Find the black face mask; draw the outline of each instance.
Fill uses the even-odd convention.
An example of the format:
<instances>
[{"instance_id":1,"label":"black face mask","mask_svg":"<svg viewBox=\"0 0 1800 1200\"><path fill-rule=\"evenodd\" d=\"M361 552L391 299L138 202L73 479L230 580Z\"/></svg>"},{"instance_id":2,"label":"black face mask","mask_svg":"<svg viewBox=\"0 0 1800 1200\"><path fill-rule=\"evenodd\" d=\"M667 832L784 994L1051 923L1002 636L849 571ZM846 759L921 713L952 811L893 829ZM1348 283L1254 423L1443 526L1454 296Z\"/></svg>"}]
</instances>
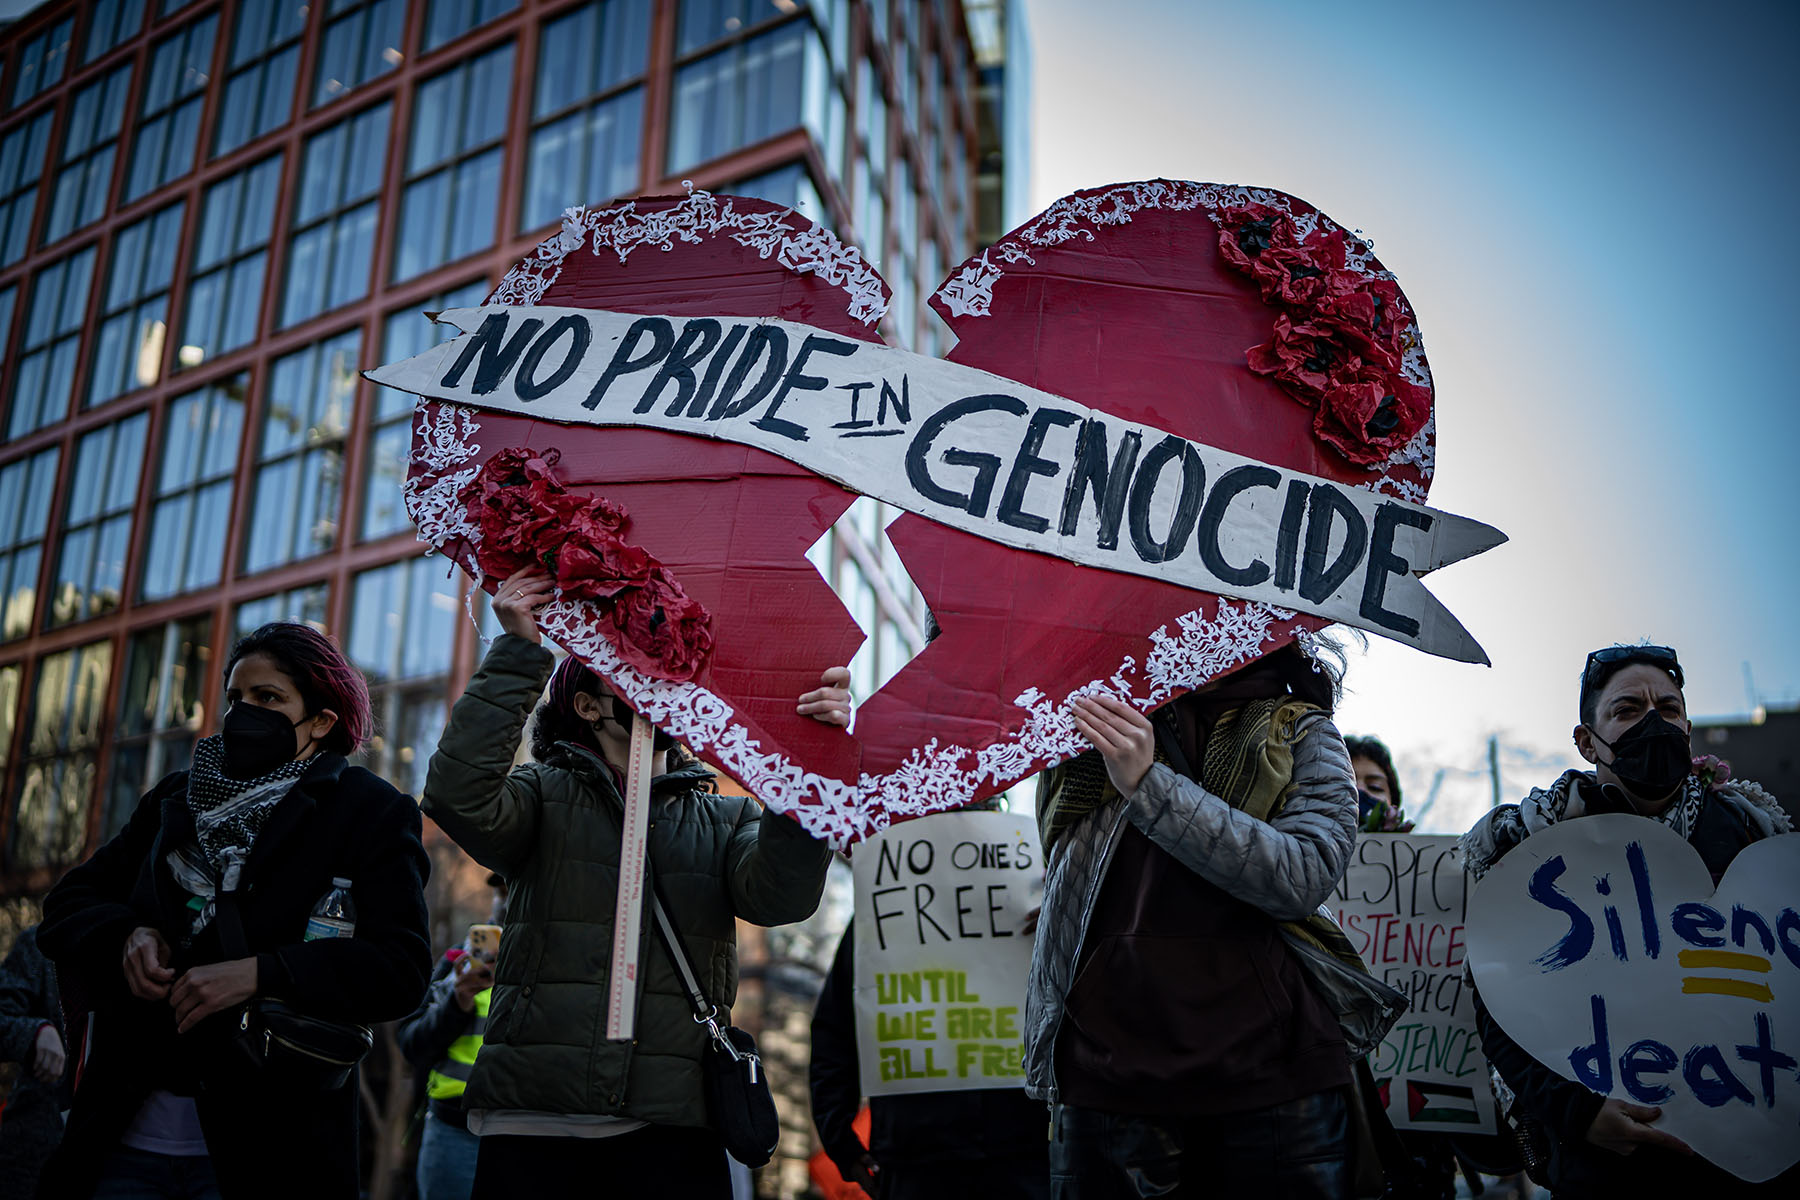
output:
<instances>
[{"instance_id":1,"label":"black face mask","mask_svg":"<svg viewBox=\"0 0 1800 1200\"><path fill-rule=\"evenodd\" d=\"M221 725L224 771L230 778L241 780L259 779L296 758L297 748L294 730L310 716L290 723L284 715L271 709L239 701L226 712Z\"/></svg>"},{"instance_id":2,"label":"black face mask","mask_svg":"<svg viewBox=\"0 0 1800 1200\"><path fill-rule=\"evenodd\" d=\"M1692 770L1690 734L1652 710L1610 744L1593 732L1594 739L1613 753L1613 761L1607 766L1619 780L1642 799L1657 801L1669 796Z\"/></svg>"},{"instance_id":3,"label":"black face mask","mask_svg":"<svg viewBox=\"0 0 1800 1200\"><path fill-rule=\"evenodd\" d=\"M608 712L600 718L599 724L611 723L618 726L624 738L628 741L632 730L632 720L634 713L615 697L611 697L612 703ZM652 753L666 752L676 743L674 737L658 727L653 729Z\"/></svg>"}]
</instances>

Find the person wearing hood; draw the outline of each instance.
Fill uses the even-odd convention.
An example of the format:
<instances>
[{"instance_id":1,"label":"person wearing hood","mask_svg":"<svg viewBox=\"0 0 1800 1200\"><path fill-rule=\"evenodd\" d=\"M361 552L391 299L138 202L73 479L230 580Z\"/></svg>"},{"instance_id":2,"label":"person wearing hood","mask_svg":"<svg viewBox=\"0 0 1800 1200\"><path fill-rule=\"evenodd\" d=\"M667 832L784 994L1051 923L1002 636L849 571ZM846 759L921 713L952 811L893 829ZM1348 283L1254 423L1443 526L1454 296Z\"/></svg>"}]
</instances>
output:
<instances>
[{"instance_id":1,"label":"person wearing hood","mask_svg":"<svg viewBox=\"0 0 1800 1200\"><path fill-rule=\"evenodd\" d=\"M1477 880L1524 839L1556 823L1595 813L1633 814L1666 825L1692 845L1717 883L1741 849L1764 838L1792 831L1791 819L1775 799L1754 782L1703 780L1693 769L1683 671L1673 648L1649 645L1614 645L1589 654L1581 677L1574 745L1592 771L1568 770L1547 789L1534 789L1520 804L1499 806L1484 816L1459 844L1466 870ZM1484 1051L1511 1099L1509 1113L1558 1199L1662 1195L1750 1196L1794 1194L1795 1170L1763 1185L1749 1185L1695 1156L1684 1143L1657 1125L1661 1109L1601 1096L1533 1059L1499 1026L1475 993L1475 1009Z\"/></svg>"},{"instance_id":2,"label":"person wearing hood","mask_svg":"<svg viewBox=\"0 0 1800 1200\"><path fill-rule=\"evenodd\" d=\"M502 632L455 706L428 770L422 808L473 858L509 881L509 906L484 1038L462 1097L468 1128L479 1137L473 1197L586 1195L603 1188L621 1195L730 1197L732 1187L724 1143L708 1121L701 1066L708 1034L695 1019L674 965L656 936L641 939L636 1034L620 1041L605 1036L620 863L624 776L633 713L596 673L571 656L557 665L541 641L534 612L555 595L549 576L527 567L501 583L492 604ZM735 921L774 925L802 920L816 910L831 852L791 819L744 796L718 796L710 773L659 730L654 743L646 873L661 893L706 995L726 1022L738 979ZM848 671L826 670L821 687L800 697L797 711L841 728L849 723ZM513 765L527 718L531 718L531 761Z\"/></svg>"}]
</instances>

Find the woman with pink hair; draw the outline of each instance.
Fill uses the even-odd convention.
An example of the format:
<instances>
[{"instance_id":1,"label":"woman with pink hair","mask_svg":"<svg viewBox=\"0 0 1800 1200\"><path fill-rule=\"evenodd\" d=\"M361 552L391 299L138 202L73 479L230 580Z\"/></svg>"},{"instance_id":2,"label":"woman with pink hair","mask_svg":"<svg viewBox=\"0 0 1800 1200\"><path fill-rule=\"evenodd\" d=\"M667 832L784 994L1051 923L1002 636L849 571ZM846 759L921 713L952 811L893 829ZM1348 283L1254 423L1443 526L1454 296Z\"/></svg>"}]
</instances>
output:
<instances>
[{"instance_id":1,"label":"woman with pink hair","mask_svg":"<svg viewBox=\"0 0 1800 1200\"><path fill-rule=\"evenodd\" d=\"M428 869L417 806L385 781L346 760L371 736L370 704L363 678L330 638L305 625L275 622L237 642L224 665L226 709L219 732L196 743L190 767L166 777L145 796L121 833L65 876L46 898L39 943L89 1011L80 1078L61 1147L39 1182L41 1196L354 1197L359 1190L355 1064L309 1061L308 1044L247 1035L266 1028L276 1001L296 1020L330 1023L327 1037L409 1014L426 989L431 961L423 886Z\"/></svg>"}]
</instances>

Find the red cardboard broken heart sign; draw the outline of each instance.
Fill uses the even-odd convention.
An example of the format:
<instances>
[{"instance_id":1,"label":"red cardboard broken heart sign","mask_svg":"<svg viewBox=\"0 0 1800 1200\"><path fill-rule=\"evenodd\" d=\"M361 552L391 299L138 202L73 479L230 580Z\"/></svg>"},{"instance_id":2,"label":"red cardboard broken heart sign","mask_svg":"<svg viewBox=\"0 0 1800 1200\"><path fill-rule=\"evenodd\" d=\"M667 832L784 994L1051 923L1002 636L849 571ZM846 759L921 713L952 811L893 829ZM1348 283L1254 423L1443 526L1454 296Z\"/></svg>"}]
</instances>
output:
<instances>
[{"instance_id":1,"label":"red cardboard broken heart sign","mask_svg":"<svg viewBox=\"0 0 1800 1200\"><path fill-rule=\"evenodd\" d=\"M856 251L796 213L757 201L699 193L568 212L562 231L515 268L482 307L440 314L465 336L369 376L421 396L406 500L422 536L492 588L504 570L535 557L564 587L539 618L547 634L609 678L637 710L813 832L843 846L902 818L961 806L1086 749L1065 708L1071 694L1106 689L1146 710L1339 620L1451 657L1486 662L1477 644L1415 577L1503 541L1491 527L1423 507L1433 463L1430 377L1410 305L1365 244L1298 199L1263 189L1159 181L1078 192L959 267L932 300L962 341L945 362L885 347L875 333L889 291ZM853 736L796 716L792 699L853 653L863 635L804 555L861 491L906 509L887 534L944 632L860 709Z\"/></svg>"}]
</instances>

